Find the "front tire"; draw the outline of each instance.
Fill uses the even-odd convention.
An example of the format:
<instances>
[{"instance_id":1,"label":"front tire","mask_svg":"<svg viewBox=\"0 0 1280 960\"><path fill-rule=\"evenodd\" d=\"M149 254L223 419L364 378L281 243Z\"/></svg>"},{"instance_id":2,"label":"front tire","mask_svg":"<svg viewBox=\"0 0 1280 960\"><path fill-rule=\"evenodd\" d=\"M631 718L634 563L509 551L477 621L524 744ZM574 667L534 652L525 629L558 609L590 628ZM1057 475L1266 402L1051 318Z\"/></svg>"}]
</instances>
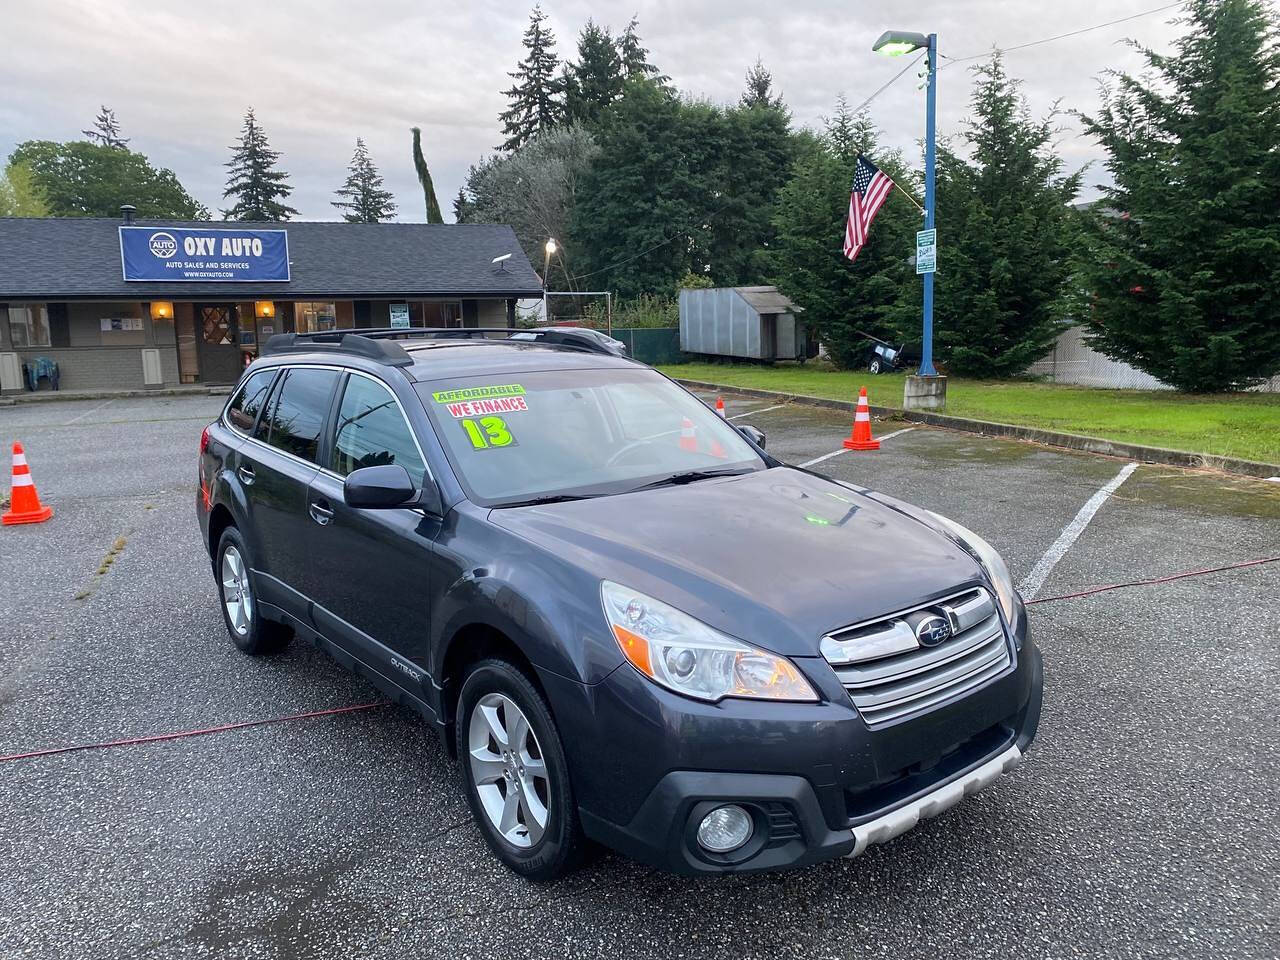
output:
<instances>
[{"instance_id":1,"label":"front tire","mask_svg":"<svg viewBox=\"0 0 1280 960\"><path fill-rule=\"evenodd\" d=\"M506 866L527 879L546 882L562 875L579 862L584 845L563 748L549 708L539 691L521 671L503 660L491 659L479 662L467 674L459 695L456 743L467 797L475 820L490 848Z\"/></svg>"},{"instance_id":2,"label":"front tire","mask_svg":"<svg viewBox=\"0 0 1280 960\"><path fill-rule=\"evenodd\" d=\"M232 640L240 650L251 655L260 655L278 652L287 646L293 631L285 625L267 620L261 614L251 582L249 554L243 538L235 527L228 527L220 538L214 567L220 604L227 629Z\"/></svg>"},{"instance_id":3,"label":"front tire","mask_svg":"<svg viewBox=\"0 0 1280 960\"><path fill-rule=\"evenodd\" d=\"M870 373L878 375L881 371L882 367L881 360L878 356L870 362L869 369Z\"/></svg>"}]
</instances>

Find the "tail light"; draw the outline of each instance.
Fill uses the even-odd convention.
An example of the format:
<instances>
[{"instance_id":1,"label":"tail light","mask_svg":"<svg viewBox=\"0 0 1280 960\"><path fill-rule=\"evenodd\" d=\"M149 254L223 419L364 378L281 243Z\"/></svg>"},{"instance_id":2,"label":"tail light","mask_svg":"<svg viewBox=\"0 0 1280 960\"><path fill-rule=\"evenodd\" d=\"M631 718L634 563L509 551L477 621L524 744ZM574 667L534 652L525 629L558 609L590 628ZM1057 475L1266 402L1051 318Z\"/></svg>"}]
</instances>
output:
<instances>
[{"instance_id":1,"label":"tail light","mask_svg":"<svg viewBox=\"0 0 1280 960\"><path fill-rule=\"evenodd\" d=\"M200 439L199 451L202 455L207 452L209 444L209 429L207 425L202 431Z\"/></svg>"}]
</instances>

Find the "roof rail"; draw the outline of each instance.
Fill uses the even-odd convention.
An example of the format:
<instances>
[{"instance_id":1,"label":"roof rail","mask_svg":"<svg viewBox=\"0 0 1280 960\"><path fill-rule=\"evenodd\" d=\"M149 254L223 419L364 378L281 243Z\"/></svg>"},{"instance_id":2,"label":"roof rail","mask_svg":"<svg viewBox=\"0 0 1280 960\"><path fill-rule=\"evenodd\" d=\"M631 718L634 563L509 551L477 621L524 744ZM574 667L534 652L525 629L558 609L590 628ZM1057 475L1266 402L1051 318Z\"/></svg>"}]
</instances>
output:
<instances>
[{"instance_id":1,"label":"roof rail","mask_svg":"<svg viewBox=\"0 0 1280 960\"><path fill-rule=\"evenodd\" d=\"M261 356L295 353L339 353L363 357L385 365L399 367L412 365L414 361L401 345L391 341L376 339L365 335L368 331L363 331L359 334L342 331L326 331L314 333L276 334L268 339L261 352Z\"/></svg>"},{"instance_id":2,"label":"roof rail","mask_svg":"<svg viewBox=\"0 0 1280 960\"><path fill-rule=\"evenodd\" d=\"M625 344L590 328L567 327L520 328L498 327L451 327L447 328L389 328L361 329L360 336L382 342L400 340L440 340L463 339L510 340L615 356L627 356Z\"/></svg>"}]
</instances>

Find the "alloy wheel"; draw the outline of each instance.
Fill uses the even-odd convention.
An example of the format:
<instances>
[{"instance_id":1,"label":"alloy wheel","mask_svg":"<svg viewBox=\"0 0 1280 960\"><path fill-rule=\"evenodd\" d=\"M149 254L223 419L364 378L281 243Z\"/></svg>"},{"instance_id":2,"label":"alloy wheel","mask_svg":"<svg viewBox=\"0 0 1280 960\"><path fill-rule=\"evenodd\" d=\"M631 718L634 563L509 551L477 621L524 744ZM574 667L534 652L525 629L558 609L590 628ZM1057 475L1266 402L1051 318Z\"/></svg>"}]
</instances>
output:
<instances>
[{"instance_id":1,"label":"alloy wheel","mask_svg":"<svg viewBox=\"0 0 1280 960\"><path fill-rule=\"evenodd\" d=\"M247 569L242 556L235 545L226 547L222 557L221 568L221 581L223 598L228 620L236 634L242 637L248 635L253 615L253 599L249 583Z\"/></svg>"},{"instance_id":2,"label":"alloy wheel","mask_svg":"<svg viewBox=\"0 0 1280 960\"><path fill-rule=\"evenodd\" d=\"M480 803L491 824L506 841L516 847L529 848L538 843L546 832L549 816L550 785L544 755L526 716L511 698L499 693L489 693L479 699L473 708L468 734L469 765Z\"/></svg>"}]
</instances>

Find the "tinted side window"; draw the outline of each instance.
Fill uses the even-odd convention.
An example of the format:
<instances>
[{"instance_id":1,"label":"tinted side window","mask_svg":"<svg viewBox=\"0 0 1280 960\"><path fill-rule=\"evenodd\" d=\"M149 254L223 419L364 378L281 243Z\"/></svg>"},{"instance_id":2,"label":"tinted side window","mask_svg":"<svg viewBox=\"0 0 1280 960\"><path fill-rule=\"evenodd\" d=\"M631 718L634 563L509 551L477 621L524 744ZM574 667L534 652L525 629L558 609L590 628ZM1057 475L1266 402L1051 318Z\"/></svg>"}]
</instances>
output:
<instances>
[{"instance_id":1,"label":"tinted side window","mask_svg":"<svg viewBox=\"0 0 1280 960\"><path fill-rule=\"evenodd\" d=\"M269 422L266 439L268 443L301 458L315 462L319 438L338 376L336 371L319 369L295 368L285 372L283 381L277 389L266 418Z\"/></svg>"},{"instance_id":2,"label":"tinted side window","mask_svg":"<svg viewBox=\"0 0 1280 960\"><path fill-rule=\"evenodd\" d=\"M343 477L353 470L374 465L399 464L406 468L415 482L420 481L425 471L425 465L419 453L409 426L393 396L384 386L364 377L351 375L348 380L337 417L331 468Z\"/></svg>"},{"instance_id":3,"label":"tinted side window","mask_svg":"<svg viewBox=\"0 0 1280 960\"><path fill-rule=\"evenodd\" d=\"M228 407L227 417L232 426L246 434L251 432L260 410L264 403L276 370L268 369L256 372L247 379Z\"/></svg>"}]
</instances>

